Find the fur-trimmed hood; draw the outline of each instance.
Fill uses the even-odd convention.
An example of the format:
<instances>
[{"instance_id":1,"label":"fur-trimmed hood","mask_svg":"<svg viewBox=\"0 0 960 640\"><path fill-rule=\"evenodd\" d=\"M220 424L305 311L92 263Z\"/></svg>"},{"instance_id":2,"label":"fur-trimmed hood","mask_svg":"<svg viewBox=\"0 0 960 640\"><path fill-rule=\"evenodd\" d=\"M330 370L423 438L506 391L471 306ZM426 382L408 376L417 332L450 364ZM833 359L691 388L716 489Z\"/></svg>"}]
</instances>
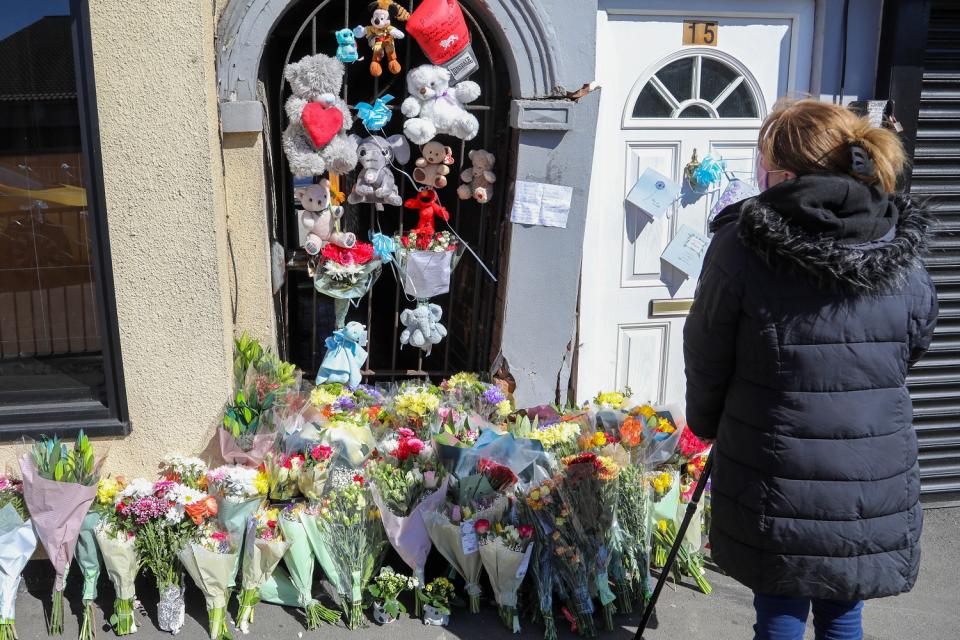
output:
<instances>
[{"instance_id":1,"label":"fur-trimmed hood","mask_svg":"<svg viewBox=\"0 0 960 640\"><path fill-rule=\"evenodd\" d=\"M927 251L929 216L905 194L889 196L849 176L807 175L781 184L725 210L713 223L714 230L736 221L738 234L744 245L757 255L772 269L797 275L816 282L821 288L838 293L859 294L881 291L902 282Z\"/></svg>"}]
</instances>

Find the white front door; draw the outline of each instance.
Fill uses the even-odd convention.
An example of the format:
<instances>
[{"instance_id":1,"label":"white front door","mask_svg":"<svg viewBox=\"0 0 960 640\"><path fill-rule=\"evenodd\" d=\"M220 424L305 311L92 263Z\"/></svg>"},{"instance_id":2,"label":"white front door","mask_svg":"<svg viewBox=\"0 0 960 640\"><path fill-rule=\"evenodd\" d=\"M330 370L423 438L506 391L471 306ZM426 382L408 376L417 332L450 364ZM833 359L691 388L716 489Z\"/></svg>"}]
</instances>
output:
<instances>
[{"instance_id":1,"label":"white front door","mask_svg":"<svg viewBox=\"0 0 960 640\"><path fill-rule=\"evenodd\" d=\"M731 175L753 182L757 134L763 118L780 96L802 96L808 91L814 20L814 0L700 2L679 0L642 3L644 8L632 9L622 0L603 1L598 16L597 81L602 89L585 237L581 286L579 348L577 364L577 399L582 402L602 390L631 388L639 401L684 402L682 325L696 286L696 277L689 278L660 260L661 254L682 224L707 233L709 211L718 194L682 198L671 207L670 215L649 223L623 198L648 166L680 182L693 153L724 158ZM683 45L685 31L692 21L717 22L701 45Z\"/></svg>"}]
</instances>

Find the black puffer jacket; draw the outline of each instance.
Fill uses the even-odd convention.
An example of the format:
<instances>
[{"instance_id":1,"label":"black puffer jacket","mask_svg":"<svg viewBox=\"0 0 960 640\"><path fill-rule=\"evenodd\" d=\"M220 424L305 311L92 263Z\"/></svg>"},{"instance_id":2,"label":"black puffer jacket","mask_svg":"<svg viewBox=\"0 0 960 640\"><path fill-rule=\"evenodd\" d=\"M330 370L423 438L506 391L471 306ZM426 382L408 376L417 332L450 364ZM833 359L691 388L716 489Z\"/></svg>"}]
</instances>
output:
<instances>
[{"instance_id":1,"label":"black puffer jacket","mask_svg":"<svg viewBox=\"0 0 960 640\"><path fill-rule=\"evenodd\" d=\"M707 253L694 304L684 330L688 423L698 436L716 439L711 537L713 560L731 576L757 592L772 595L847 600L881 597L911 590L918 573L922 519L916 438L912 424L912 403L905 381L909 368L928 348L938 312L934 287L920 260L926 246L928 219L903 196L889 197L850 177L809 175L777 185L759 196L724 210L714 223L715 235Z\"/></svg>"}]
</instances>

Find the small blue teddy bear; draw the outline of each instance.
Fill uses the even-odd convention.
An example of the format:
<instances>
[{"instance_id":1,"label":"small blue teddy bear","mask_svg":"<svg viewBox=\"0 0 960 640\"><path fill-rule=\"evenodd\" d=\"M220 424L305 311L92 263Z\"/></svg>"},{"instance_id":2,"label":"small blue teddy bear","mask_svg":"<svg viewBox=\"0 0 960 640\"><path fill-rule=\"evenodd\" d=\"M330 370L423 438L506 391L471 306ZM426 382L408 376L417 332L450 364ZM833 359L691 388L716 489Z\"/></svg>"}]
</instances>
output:
<instances>
[{"instance_id":1,"label":"small blue teddy bear","mask_svg":"<svg viewBox=\"0 0 960 640\"><path fill-rule=\"evenodd\" d=\"M337 59L344 63L352 63L358 61L358 51L354 34L350 28L345 28L335 32L335 34L338 44L336 55Z\"/></svg>"}]
</instances>

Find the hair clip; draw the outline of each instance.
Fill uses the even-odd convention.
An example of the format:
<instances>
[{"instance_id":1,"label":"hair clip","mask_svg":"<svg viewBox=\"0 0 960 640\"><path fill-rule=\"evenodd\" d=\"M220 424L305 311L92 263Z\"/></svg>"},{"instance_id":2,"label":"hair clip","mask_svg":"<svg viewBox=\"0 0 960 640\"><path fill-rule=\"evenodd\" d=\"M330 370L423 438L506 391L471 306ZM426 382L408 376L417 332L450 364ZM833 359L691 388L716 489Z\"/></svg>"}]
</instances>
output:
<instances>
[{"instance_id":1,"label":"hair clip","mask_svg":"<svg viewBox=\"0 0 960 640\"><path fill-rule=\"evenodd\" d=\"M850 145L851 161L851 173L860 175L871 176L875 176L875 167L872 159L867 151L862 147L858 145Z\"/></svg>"}]
</instances>

